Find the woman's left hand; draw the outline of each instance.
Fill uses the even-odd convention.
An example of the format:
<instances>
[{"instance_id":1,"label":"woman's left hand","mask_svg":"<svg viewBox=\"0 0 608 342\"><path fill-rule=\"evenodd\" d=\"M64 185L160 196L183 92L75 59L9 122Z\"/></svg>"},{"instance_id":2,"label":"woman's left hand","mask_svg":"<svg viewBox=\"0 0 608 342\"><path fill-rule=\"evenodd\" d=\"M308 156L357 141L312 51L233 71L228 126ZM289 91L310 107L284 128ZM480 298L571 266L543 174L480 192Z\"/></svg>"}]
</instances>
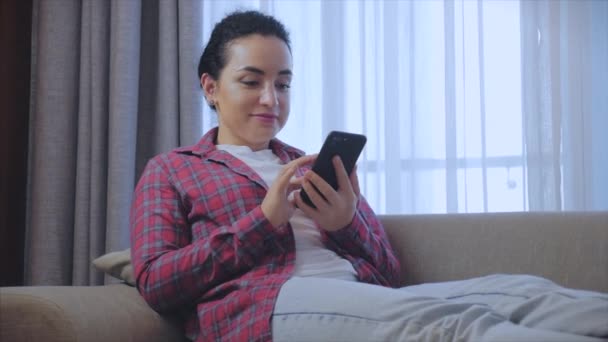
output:
<instances>
[{"instance_id":1,"label":"woman's left hand","mask_svg":"<svg viewBox=\"0 0 608 342\"><path fill-rule=\"evenodd\" d=\"M330 231L335 231L347 226L351 223L356 211L358 199L360 193L357 175L355 167L349 177L340 158L336 155L332 160L337 177L338 189L334 190L329 184L318 175L312 171L308 171L300 180L302 187L306 192L311 201L316 207L316 209L307 205L301 198L299 192L294 195L295 202L298 208L319 224L321 228Z\"/></svg>"}]
</instances>

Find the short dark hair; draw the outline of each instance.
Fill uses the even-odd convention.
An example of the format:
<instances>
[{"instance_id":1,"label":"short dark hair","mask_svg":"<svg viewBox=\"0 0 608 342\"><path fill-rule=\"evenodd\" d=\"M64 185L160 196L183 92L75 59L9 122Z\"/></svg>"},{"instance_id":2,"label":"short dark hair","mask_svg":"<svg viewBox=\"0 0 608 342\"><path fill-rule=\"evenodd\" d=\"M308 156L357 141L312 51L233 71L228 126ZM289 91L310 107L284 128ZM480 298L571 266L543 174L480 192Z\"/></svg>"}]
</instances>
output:
<instances>
[{"instance_id":1,"label":"short dark hair","mask_svg":"<svg viewBox=\"0 0 608 342\"><path fill-rule=\"evenodd\" d=\"M235 39L254 34L259 34L263 36L275 36L285 42L290 52L291 50L289 35L283 24L273 17L255 10L243 11L238 10L229 14L216 24L212 32L209 40L200 58L198 68L199 81L204 73L208 73L212 78L217 80L226 63L226 48L229 43Z\"/></svg>"}]
</instances>

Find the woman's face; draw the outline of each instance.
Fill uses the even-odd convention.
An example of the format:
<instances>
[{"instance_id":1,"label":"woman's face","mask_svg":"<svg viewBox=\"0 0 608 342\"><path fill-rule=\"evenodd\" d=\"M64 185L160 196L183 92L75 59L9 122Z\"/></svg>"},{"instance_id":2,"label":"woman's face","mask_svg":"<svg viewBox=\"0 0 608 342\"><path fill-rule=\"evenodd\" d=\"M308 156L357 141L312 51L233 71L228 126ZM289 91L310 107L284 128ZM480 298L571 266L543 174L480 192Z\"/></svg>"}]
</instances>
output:
<instances>
[{"instance_id":1,"label":"woman's face","mask_svg":"<svg viewBox=\"0 0 608 342\"><path fill-rule=\"evenodd\" d=\"M290 105L290 99L289 88L292 76L292 57L287 45L280 39L274 36L264 36L255 34L235 39L227 45L227 61L217 80L213 80L208 74L203 74L201 80L207 99L214 103L218 114L219 130L217 140L218 144L244 145L256 150L268 148L269 141L280 131L287 121Z\"/></svg>"}]
</instances>

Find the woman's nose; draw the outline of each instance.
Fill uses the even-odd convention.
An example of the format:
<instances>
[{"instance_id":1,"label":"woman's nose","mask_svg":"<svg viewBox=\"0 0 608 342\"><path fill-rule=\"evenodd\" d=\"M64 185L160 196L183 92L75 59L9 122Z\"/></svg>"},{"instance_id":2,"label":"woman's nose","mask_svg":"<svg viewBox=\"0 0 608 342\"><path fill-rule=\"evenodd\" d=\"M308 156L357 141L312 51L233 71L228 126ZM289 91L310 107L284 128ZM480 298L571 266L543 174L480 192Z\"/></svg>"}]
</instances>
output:
<instances>
[{"instance_id":1,"label":"woman's nose","mask_svg":"<svg viewBox=\"0 0 608 342\"><path fill-rule=\"evenodd\" d=\"M274 85L270 85L272 86L268 86L264 87L262 94L261 93L260 103L270 107L275 107L278 103L278 98Z\"/></svg>"}]
</instances>

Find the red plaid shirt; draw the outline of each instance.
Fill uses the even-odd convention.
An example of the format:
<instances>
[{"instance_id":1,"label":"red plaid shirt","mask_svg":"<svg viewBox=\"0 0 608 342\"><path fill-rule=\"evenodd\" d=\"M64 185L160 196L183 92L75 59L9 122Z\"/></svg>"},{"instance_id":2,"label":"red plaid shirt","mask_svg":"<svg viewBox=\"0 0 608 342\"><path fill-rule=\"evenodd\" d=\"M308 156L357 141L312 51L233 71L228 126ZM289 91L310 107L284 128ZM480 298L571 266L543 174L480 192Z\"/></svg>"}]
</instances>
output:
<instances>
[{"instance_id":1,"label":"red plaid shirt","mask_svg":"<svg viewBox=\"0 0 608 342\"><path fill-rule=\"evenodd\" d=\"M136 188L131 213L131 236L132 258L138 290L151 307L162 313L181 313L186 319L186 334L189 338L204 341L271 341L271 319L276 298L282 285L291 275L294 269L295 251L294 235L289 225L275 229L265 217L260 206L268 188L259 175L242 162L225 151L217 150L214 144L218 128L210 131L194 146L180 148L157 156L149 161ZM380 223L367 203L361 198L356 215L350 225L336 232L322 232L322 238L326 246L351 262L355 269L359 281L387 286L397 286L399 266ZM269 147L285 163L304 154L274 138Z\"/></svg>"}]
</instances>

